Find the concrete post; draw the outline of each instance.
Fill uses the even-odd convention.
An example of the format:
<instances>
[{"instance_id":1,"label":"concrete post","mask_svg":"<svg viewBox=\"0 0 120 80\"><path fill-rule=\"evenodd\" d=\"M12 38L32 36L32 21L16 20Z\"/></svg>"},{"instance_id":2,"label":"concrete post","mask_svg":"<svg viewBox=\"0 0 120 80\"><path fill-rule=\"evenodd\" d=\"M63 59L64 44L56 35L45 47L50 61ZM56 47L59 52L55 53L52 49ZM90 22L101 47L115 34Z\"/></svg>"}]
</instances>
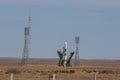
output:
<instances>
[{"instance_id":1,"label":"concrete post","mask_svg":"<svg viewBox=\"0 0 120 80\"><path fill-rule=\"evenodd\" d=\"M14 80L13 79L14 76L12 72L10 75L10 80Z\"/></svg>"},{"instance_id":2,"label":"concrete post","mask_svg":"<svg viewBox=\"0 0 120 80\"><path fill-rule=\"evenodd\" d=\"M53 80L55 80L55 74L53 74Z\"/></svg>"},{"instance_id":3,"label":"concrete post","mask_svg":"<svg viewBox=\"0 0 120 80\"><path fill-rule=\"evenodd\" d=\"M93 73L93 80L96 80L96 73Z\"/></svg>"}]
</instances>

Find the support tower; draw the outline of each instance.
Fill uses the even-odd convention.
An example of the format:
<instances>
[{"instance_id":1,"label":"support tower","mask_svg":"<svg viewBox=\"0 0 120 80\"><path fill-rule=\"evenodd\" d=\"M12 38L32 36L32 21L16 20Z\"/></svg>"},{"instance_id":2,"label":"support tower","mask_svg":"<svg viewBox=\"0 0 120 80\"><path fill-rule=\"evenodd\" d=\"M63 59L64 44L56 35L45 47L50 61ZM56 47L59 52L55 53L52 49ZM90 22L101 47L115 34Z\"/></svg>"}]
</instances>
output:
<instances>
[{"instance_id":1,"label":"support tower","mask_svg":"<svg viewBox=\"0 0 120 80\"><path fill-rule=\"evenodd\" d=\"M22 60L22 65L28 65L29 64L29 60L30 48L30 29L31 25L30 27L31 20L31 16L29 16L28 19L28 25L24 28L24 32L25 38L23 51Z\"/></svg>"},{"instance_id":2,"label":"support tower","mask_svg":"<svg viewBox=\"0 0 120 80\"><path fill-rule=\"evenodd\" d=\"M75 66L79 65L79 37L77 37L79 36L75 37L76 48L75 57Z\"/></svg>"}]
</instances>

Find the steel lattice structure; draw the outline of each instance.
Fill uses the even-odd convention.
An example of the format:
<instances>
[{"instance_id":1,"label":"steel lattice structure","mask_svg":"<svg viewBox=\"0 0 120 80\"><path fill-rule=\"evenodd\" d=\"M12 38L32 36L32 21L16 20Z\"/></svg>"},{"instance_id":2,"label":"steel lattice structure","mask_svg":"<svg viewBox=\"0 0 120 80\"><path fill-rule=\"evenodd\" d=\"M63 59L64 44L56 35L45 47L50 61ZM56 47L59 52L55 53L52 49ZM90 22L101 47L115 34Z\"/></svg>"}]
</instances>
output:
<instances>
[{"instance_id":1,"label":"steel lattice structure","mask_svg":"<svg viewBox=\"0 0 120 80\"><path fill-rule=\"evenodd\" d=\"M75 37L76 48L75 57L75 66L79 65L79 37L77 37L79 36Z\"/></svg>"},{"instance_id":2,"label":"steel lattice structure","mask_svg":"<svg viewBox=\"0 0 120 80\"><path fill-rule=\"evenodd\" d=\"M27 25L24 29L24 32L25 38L23 51L22 60L22 65L28 65L29 64L29 60L30 50L30 29L31 17L29 15L28 22L28 27Z\"/></svg>"}]
</instances>

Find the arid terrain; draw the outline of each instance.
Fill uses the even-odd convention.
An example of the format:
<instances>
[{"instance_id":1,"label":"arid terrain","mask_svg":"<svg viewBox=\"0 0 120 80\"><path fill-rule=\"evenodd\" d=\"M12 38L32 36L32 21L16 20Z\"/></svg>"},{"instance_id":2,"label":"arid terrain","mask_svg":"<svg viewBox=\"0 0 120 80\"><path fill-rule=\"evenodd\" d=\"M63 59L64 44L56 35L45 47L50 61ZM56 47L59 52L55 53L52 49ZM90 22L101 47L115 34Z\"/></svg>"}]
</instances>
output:
<instances>
[{"instance_id":1,"label":"arid terrain","mask_svg":"<svg viewBox=\"0 0 120 80\"><path fill-rule=\"evenodd\" d=\"M57 75L55 80L94 80L95 74L96 76L96 80L120 80L120 60L80 60L80 65L76 66L74 64L74 60L72 60L71 65L72 63L72 67L65 68L63 67L58 67L57 64L59 60L57 59L30 59L30 65L22 66L21 65L21 59L13 58L0 58L0 80L10 80L10 74L13 73L14 75L14 80L53 80L52 77L53 74Z\"/></svg>"}]
</instances>

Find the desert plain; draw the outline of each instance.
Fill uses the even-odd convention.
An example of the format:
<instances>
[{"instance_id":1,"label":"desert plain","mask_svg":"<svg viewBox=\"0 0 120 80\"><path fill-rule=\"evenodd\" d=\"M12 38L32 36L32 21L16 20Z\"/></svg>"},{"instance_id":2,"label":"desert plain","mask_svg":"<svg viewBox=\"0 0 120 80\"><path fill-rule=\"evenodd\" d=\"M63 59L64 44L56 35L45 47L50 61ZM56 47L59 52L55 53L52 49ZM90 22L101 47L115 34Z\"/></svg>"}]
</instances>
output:
<instances>
[{"instance_id":1,"label":"desert plain","mask_svg":"<svg viewBox=\"0 0 120 80\"><path fill-rule=\"evenodd\" d=\"M96 80L120 80L120 60L89 60L81 59L79 65L74 65L74 60L71 61L71 67L67 67L65 68L61 66L62 67L57 66L59 59L30 59L29 64L30 65L24 65L26 66L21 65L21 59L15 58L0 58L0 80L10 80L11 74L13 74L13 79L16 80L53 80L53 73L55 76L55 80Z\"/></svg>"}]
</instances>

